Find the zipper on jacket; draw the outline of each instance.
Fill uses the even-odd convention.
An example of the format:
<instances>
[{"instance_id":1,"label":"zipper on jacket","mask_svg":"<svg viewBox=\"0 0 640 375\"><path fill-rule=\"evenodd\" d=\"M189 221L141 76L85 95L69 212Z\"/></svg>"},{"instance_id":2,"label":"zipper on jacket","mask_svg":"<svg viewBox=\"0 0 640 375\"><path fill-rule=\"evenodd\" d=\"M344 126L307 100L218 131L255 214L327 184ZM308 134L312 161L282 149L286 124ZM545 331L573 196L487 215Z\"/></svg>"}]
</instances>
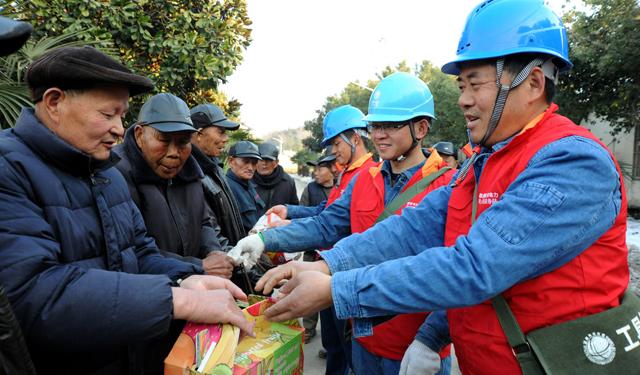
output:
<instances>
[{"instance_id":1,"label":"zipper on jacket","mask_svg":"<svg viewBox=\"0 0 640 375\"><path fill-rule=\"evenodd\" d=\"M97 183L94 178L94 174L92 174L94 173L90 174L90 178L92 185L95 185L93 186L97 185Z\"/></svg>"}]
</instances>

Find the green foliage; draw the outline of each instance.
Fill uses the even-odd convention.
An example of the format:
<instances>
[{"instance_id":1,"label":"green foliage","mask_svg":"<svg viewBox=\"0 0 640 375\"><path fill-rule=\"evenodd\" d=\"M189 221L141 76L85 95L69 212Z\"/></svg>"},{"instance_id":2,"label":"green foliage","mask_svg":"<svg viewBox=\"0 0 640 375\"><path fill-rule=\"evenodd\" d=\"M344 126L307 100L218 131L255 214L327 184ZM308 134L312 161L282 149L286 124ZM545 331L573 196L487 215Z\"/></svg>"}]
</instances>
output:
<instances>
[{"instance_id":1,"label":"green foliage","mask_svg":"<svg viewBox=\"0 0 640 375\"><path fill-rule=\"evenodd\" d=\"M319 158L319 154L310 150L306 149L302 149L292 156L290 160L300 166L305 166L307 162L311 161L315 161Z\"/></svg>"},{"instance_id":2,"label":"green foliage","mask_svg":"<svg viewBox=\"0 0 640 375\"><path fill-rule=\"evenodd\" d=\"M640 40L637 35L640 28L640 9L637 0L582 0L590 9L584 13L573 9L564 14L563 19L565 25L570 25L568 32L570 60L574 63L574 68L560 75L559 90L556 101L560 106L560 112L578 123L592 113L610 122L612 127L611 133L614 135L621 131L629 131L640 124Z\"/></svg>"},{"instance_id":3,"label":"green foliage","mask_svg":"<svg viewBox=\"0 0 640 375\"><path fill-rule=\"evenodd\" d=\"M29 64L41 56L48 51L53 49L68 46L75 46L97 44L97 41L76 41L80 32L76 31L65 35L54 37L43 36L38 42L31 39L18 51L10 56L0 57L0 128L5 129L14 126L23 107L32 107L29 95L29 90L24 81L24 75ZM8 9L2 7L4 2L0 1L0 9Z\"/></svg>"},{"instance_id":4,"label":"green foliage","mask_svg":"<svg viewBox=\"0 0 640 375\"><path fill-rule=\"evenodd\" d=\"M148 76L156 82L157 92L170 92L183 99L191 106L208 102L217 94L217 89L242 61L241 53L251 42L251 30L247 27L251 25L244 0L211 1L201 0L137 0L133 1L115 0L33 0L38 9L29 16L34 26L35 37L60 35L80 31L79 38L85 40L98 40L106 42L115 48L121 61L135 72ZM135 119L139 105L154 93L134 97L128 120ZM228 104L233 107L238 102Z\"/></svg>"},{"instance_id":5,"label":"green foliage","mask_svg":"<svg viewBox=\"0 0 640 375\"><path fill-rule=\"evenodd\" d=\"M442 73L439 67L434 66L431 62L424 60L420 66L416 66L416 75L427 84L434 98L436 120L433 122L432 127L423 141L432 145L440 141L448 141L453 143L460 148L468 142L468 137L466 125L466 120L463 113L458 104L458 99L460 94L455 77Z\"/></svg>"}]
</instances>

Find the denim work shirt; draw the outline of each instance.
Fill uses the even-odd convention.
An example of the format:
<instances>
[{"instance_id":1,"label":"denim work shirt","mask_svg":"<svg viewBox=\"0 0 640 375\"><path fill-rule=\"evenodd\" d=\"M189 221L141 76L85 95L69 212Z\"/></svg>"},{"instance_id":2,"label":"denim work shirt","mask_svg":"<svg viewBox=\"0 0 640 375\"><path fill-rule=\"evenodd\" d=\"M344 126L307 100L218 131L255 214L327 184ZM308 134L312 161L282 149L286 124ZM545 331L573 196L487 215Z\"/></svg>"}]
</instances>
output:
<instances>
[{"instance_id":1,"label":"denim work shirt","mask_svg":"<svg viewBox=\"0 0 640 375\"><path fill-rule=\"evenodd\" d=\"M337 243L333 249L321 253L332 273L332 294L337 315L340 319L355 318L353 332L356 337L372 335L372 317L440 310L477 305L515 285L556 269L569 262L592 244L612 226L621 209L621 184L614 162L608 151L594 141L578 136L569 136L551 143L539 150L529 162L526 169L512 182L501 198L482 214L466 236L460 236L453 247L443 247L448 204L453 189L448 185L429 193L416 208L407 207L401 216L396 214L361 234L354 234ZM525 241L514 245L496 233L486 222L513 223L511 236L521 236L519 222L533 219L533 215L517 196L527 196L527 185L537 185L554 189L565 196L561 205L550 209L551 214L529 234ZM444 311L429 315L416 338L436 350L450 341L446 317ZM479 179L488 156L508 144L509 139L482 151L473 166L475 174ZM578 181L589 181L589 194L572 194Z\"/></svg>"},{"instance_id":2,"label":"denim work shirt","mask_svg":"<svg viewBox=\"0 0 640 375\"><path fill-rule=\"evenodd\" d=\"M262 236L265 244L265 251L271 252L280 251L288 252L311 251L320 248L329 248L341 239L351 234L351 199L355 182L359 174L351 180L342 196L315 216L295 220L289 225L262 232ZM381 170L385 187L385 206L399 195L406 184L416 172L420 170L427 159L417 165L402 172L398 177L395 185L391 187L391 167L389 161L384 161Z\"/></svg>"}]
</instances>

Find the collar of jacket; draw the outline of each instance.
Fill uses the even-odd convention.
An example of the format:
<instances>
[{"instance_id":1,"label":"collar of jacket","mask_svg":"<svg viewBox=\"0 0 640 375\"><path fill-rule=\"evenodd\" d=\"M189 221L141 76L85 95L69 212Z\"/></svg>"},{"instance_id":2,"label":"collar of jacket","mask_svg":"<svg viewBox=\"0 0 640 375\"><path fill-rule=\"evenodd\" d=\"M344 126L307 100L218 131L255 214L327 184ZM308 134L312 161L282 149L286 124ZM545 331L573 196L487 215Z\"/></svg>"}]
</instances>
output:
<instances>
[{"instance_id":1,"label":"collar of jacket","mask_svg":"<svg viewBox=\"0 0 640 375\"><path fill-rule=\"evenodd\" d=\"M203 173L208 175L214 173L218 166L215 160L206 155L202 150L192 143L192 149L191 154L196 161L202 169Z\"/></svg>"},{"instance_id":2,"label":"collar of jacket","mask_svg":"<svg viewBox=\"0 0 640 375\"><path fill-rule=\"evenodd\" d=\"M124 138L124 147L131 162L133 177L137 183L151 183L155 184L163 182L163 181L152 168L142 153L137 144L135 138L135 128L138 124L135 124L126 131ZM196 181L205 177L194 157L190 155L180 171L173 179L188 182Z\"/></svg>"},{"instance_id":3,"label":"collar of jacket","mask_svg":"<svg viewBox=\"0 0 640 375\"><path fill-rule=\"evenodd\" d=\"M57 136L36 117L34 108L23 108L21 113L13 130L17 136L36 154L50 164L74 176L88 178L91 174L109 169L120 161L120 157L114 152L110 152L109 158L103 161L93 161L90 156L82 152Z\"/></svg>"},{"instance_id":4,"label":"collar of jacket","mask_svg":"<svg viewBox=\"0 0 640 375\"><path fill-rule=\"evenodd\" d=\"M243 186L247 189L251 186L256 186L253 182L240 179L235 173L233 173L231 169L227 169L227 177Z\"/></svg>"}]
</instances>

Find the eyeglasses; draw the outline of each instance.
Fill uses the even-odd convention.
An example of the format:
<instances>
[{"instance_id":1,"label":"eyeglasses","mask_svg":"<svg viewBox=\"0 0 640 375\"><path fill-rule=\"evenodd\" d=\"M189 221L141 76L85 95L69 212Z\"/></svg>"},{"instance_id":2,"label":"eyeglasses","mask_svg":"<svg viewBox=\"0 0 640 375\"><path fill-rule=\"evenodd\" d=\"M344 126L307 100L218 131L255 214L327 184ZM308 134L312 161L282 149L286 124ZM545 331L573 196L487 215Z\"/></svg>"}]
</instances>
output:
<instances>
[{"instance_id":1,"label":"eyeglasses","mask_svg":"<svg viewBox=\"0 0 640 375\"><path fill-rule=\"evenodd\" d=\"M388 134L394 134L400 129L410 124L408 123L394 124L372 123L367 124L367 129L371 134L375 134L379 131L382 130L383 133Z\"/></svg>"}]
</instances>

